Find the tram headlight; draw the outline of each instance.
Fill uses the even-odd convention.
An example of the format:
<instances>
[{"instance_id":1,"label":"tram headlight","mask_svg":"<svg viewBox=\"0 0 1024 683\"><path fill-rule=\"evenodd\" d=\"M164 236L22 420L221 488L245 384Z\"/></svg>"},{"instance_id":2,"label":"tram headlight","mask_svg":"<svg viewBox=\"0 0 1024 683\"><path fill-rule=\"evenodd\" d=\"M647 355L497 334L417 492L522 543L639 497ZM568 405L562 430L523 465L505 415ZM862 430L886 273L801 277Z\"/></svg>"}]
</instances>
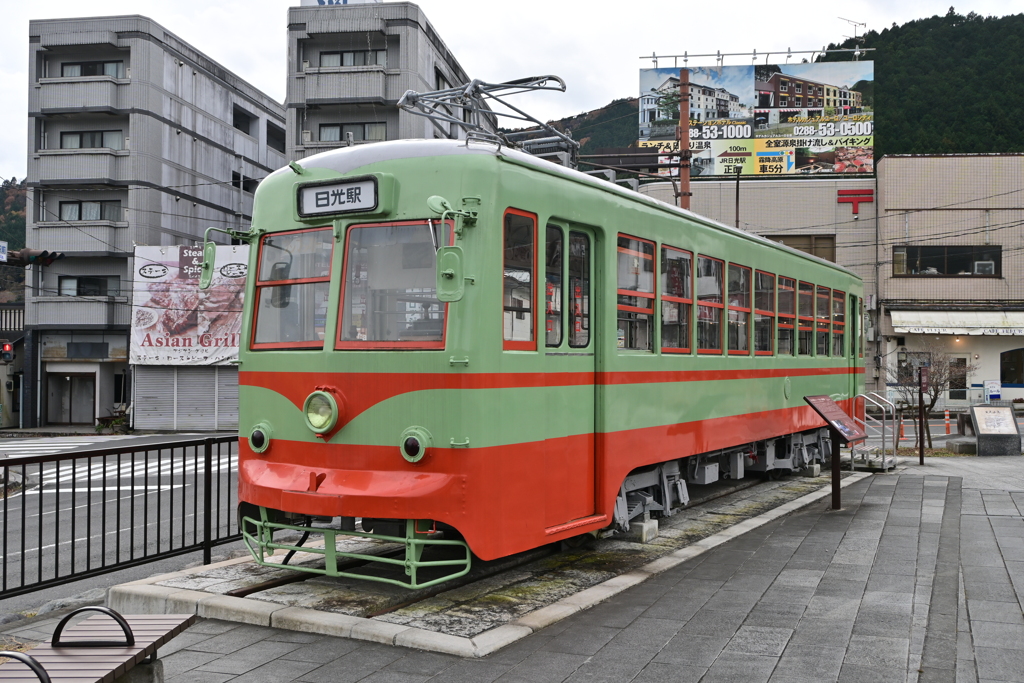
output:
<instances>
[{"instance_id":1,"label":"tram headlight","mask_svg":"<svg viewBox=\"0 0 1024 683\"><path fill-rule=\"evenodd\" d=\"M318 390L308 396L304 405L304 414L307 425L314 433L323 434L332 430L337 423L339 413L337 400L330 393Z\"/></svg>"},{"instance_id":2,"label":"tram headlight","mask_svg":"<svg viewBox=\"0 0 1024 683\"><path fill-rule=\"evenodd\" d=\"M263 453L269 448L271 441L273 431L271 426L265 422L261 422L253 428L248 438L248 443L251 450L257 453Z\"/></svg>"},{"instance_id":3,"label":"tram headlight","mask_svg":"<svg viewBox=\"0 0 1024 683\"><path fill-rule=\"evenodd\" d=\"M399 441L399 448L402 455L405 460L411 463L416 463L422 460L427 454L427 450L432 444L432 438L430 433L426 428L417 426L412 426L403 431Z\"/></svg>"}]
</instances>

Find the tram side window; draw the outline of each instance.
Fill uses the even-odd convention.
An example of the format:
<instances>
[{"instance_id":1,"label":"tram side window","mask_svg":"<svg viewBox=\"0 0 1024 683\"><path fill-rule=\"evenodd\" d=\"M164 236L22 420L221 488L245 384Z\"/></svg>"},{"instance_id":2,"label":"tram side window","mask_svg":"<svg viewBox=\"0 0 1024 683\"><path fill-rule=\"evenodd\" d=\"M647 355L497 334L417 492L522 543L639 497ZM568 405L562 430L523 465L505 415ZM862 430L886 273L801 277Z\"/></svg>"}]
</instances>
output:
<instances>
[{"instance_id":1,"label":"tram side window","mask_svg":"<svg viewBox=\"0 0 1024 683\"><path fill-rule=\"evenodd\" d=\"M773 351L775 315L775 276L769 273L757 271L755 275L754 330L754 347L756 355L771 355Z\"/></svg>"},{"instance_id":2,"label":"tram side window","mask_svg":"<svg viewBox=\"0 0 1024 683\"><path fill-rule=\"evenodd\" d=\"M831 303L830 288L818 286L816 300L816 328L817 332L816 339L818 356L830 356L830 316Z\"/></svg>"},{"instance_id":3,"label":"tram side window","mask_svg":"<svg viewBox=\"0 0 1024 683\"><path fill-rule=\"evenodd\" d=\"M858 297L856 310L857 314L857 333L858 355L859 359L864 357L864 352L865 332L863 299Z\"/></svg>"},{"instance_id":4,"label":"tram side window","mask_svg":"<svg viewBox=\"0 0 1024 683\"><path fill-rule=\"evenodd\" d=\"M750 268L730 263L728 269L728 295L729 299L728 322L728 346L730 354L737 355L749 355L749 319L751 307L751 287Z\"/></svg>"},{"instance_id":5,"label":"tram side window","mask_svg":"<svg viewBox=\"0 0 1024 683\"><path fill-rule=\"evenodd\" d=\"M570 303L569 308L570 319L569 346L575 348L582 348L589 345L590 337L590 238L585 233L570 231L568 269Z\"/></svg>"},{"instance_id":6,"label":"tram side window","mask_svg":"<svg viewBox=\"0 0 1024 683\"><path fill-rule=\"evenodd\" d=\"M323 348L334 239L332 228L317 229L265 235L261 240L256 295L253 348Z\"/></svg>"},{"instance_id":7,"label":"tram side window","mask_svg":"<svg viewBox=\"0 0 1024 683\"><path fill-rule=\"evenodd\" d=\"M692 302L692 253L669 247L662 247L661 256L661 344L663 352L676 353L689 353L691 344L691 330L690 326Z\"/></svg>"},{"instance_id":8,"label":"tram side window","mask_svg":"<svg viewBox=\"0 0 1024 683\"><path fill-rule=\"evenodd\" d=\"M798 295L798 313L799 317L798 340L798 355L811 355L813 344L813 328L814 284L800 281Z\"/></svg>"},{"instance_id":9,"label":"tram side window","mask_svg":"<svg viewBox=\"0 0 1024 683\"><path fill-rule=\"evenodd\" d=\"M698 308L697 331L699 353L722 353L722 311L724 307L724 264L721 260L699 255L697 267L697 290Z\"/></svg>"},{"instance_id":10,"label":"tram side window","mask_svg":"<svg viewBox=\"0 0 1024 683\"><path fill-rule=\"evenodd\" d=\"M620 234L618 238L617 257L617 299L618 303L617 346L621 349L652 350L655 270L654 263L654 246L652 242Z\"/></svg>"},{"instance_id":11,"label":"tram side window","mask_svg":"<svg viewBox=\"0 0 1024 683\"><path fill-rule=\"evenodd\" d=\"M509 209L505 216L504 237L503 303L504 307L504 350L536 350L534 311L534 281L536 230L536 217L532 214Z\"/></svg>"},{"instance_id":12,"label":"tram side window","mask_svg":"<svg viewBox=\"0 0 1024 683\"><path fill-rule=\"evenodd\" d=\"M832 355L839 357L845 356L844 345L846 297L845 293L837 290L833 290L832 295Z\"/></svg>"},{"instance_id":13,"label":"tram side window","mask_svg":"<svg viewBox=\"0 0 1024 683\"><path fill-rule=\"evenodd\" d=\"M545 342L547 347L556 347L560 345L562 340L562 319L564 294L562 285L564 252L563 247L563 234L561 229L556 226L548 225L546 229L545 272Z\"/></svg>"},{"instance_id":14,"label":"tram side window","mask_svg":"<svg viewBox=\"0 0 1024 683\"><path fill-rule=\"evenodd\" d=\"M450 222L444 229L432 221L414 221L354 226L349 229L344 264L339 331L336 348L443 348L447 306L436 297L436 271L435 244L446 244L450 236Z\"/></svg>"},{"instance_id":15,"label":"tram side window","mask_svg":"<svg viewBox=\"0 0 1024 683\"><path fill-rule=\"evenodd\" d=\"M778 355L793 355L796 349L795 342L796 288L796 280L779 276L778 306Z\"/></svg>"}]
</instances>

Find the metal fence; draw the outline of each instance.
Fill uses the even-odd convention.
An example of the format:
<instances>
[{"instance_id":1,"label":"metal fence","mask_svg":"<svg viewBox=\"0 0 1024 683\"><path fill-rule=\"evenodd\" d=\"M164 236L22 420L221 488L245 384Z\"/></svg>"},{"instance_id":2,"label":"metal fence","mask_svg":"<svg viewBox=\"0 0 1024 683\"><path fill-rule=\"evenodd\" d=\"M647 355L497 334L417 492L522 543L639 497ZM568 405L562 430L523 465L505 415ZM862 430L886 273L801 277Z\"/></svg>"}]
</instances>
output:
<instances>
[{"instance_id":1,"label":"metal fence","mask_svg":"<svg viewBox=\"0 0 1024 683\"><path fill-rule=\"evenodd\" d=\"M0 564L0 599L183 554L202 550L205 564L210 562L212 547L240 539L235 510L237 505L237 437L232 436L24 457L0 461Z\"/></svg>"}]
</instances>

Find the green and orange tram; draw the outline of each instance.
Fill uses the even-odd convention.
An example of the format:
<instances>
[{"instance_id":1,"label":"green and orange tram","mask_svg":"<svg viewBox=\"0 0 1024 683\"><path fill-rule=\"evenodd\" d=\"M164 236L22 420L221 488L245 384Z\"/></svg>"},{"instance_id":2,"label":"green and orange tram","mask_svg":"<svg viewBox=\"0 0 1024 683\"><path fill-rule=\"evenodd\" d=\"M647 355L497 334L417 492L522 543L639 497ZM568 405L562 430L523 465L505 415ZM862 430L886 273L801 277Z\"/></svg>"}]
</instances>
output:
<instances>
[{"instance_id":1,"label":"green and orange tram","mask_svg":"<svg viewBox=\"0 0 1024 683\"><path fill-rule=\"evenodd\" d=\"M267 551L288 546L273 538L281 530L311 531L325 537L323 574L350 576L346 562L368 556L338 550L335 539L345 534L405 543L405 555L391 559L403 576L382 579L418 588L468 572L472 555L487 560L628 525L640 517L669 515L689 500L689 488L756 471L766 476L800 469L830 454L827 428L803 401L805 394L828 394L849 411L863 387L862 281L842 267L497 143L477 140L403 140L340 148L295 162L264 179L255 195L240 365L239 512L245 540L259 563Z\"/></svg>"}]
</instances>

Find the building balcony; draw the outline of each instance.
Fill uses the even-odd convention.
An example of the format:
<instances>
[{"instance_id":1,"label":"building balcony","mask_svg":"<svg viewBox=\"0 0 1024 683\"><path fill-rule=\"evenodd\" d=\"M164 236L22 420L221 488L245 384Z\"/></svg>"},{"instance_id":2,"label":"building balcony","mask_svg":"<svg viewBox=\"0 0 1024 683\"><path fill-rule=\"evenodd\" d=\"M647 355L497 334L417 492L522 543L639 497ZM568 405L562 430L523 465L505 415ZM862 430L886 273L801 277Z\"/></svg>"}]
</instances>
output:
<instances>
[{"instance_id":1,"label":"building balcony","mask_svg":"<svg viewBox=\"0 0 1024 683\"><path fill-rule=\"evenodd\" d=\"M127 107L122 100L126 95L129 79L118 79L108 76L95 76L76 78L56 78L40 79L36 86L39 90L38 95L39 109L43 114L60 112L90 110L123 109Z\"/></svg>"},{"instance_id":2,"label":"building balcony","mask_svg":"<svg viewBox=\"0 0 1024 683\"><path fill-rule=\"evenodd\" d=\"M104 148L90 148L88 149L70 149L40 150L34 153L32 160L37 166L37 171L34 175L44 185L51 181L61 181L65 184L68 180L129 179L129 151Z\"/></svg>"},{"instance_id":3,"label":"building balcony","mask_svg":"<svg viewBox=\"0 0 1024 683\"><path fill-rule=\"evenodd\" d=\"M81 252L93 253L98 252L132 252L132 246L128 222L118 222L102 220L94 221L78 221L70 222L52 220L36 223L29 227L32 231L31 243L42 249L62 252L71 255Z\"/></svg>"},{"instance_id":4,"label":"building balcony","mask_svg":"<svg viewBox=\"0 0 1024 683\"><path fill-rule=\"evenodd\" d=\"M388 100L387 85L389 79L383 67L376 66L366 67L328 67L307 69L297 85L298 93L306 103L333 101Z\"/></svg>"},{"instance_id":5,"label":"building balcony","mask_svg":"<svg viewBox=\"0 0 1024 683\"><path fill-rule=\"evenodd\" d=\"M47 327L64 328L74 326L129 326L131 306L127 297L81 297L59 296L41 296L32 298L26 305L26 324L39 327Z\"/></svg>"}]
</instances>

